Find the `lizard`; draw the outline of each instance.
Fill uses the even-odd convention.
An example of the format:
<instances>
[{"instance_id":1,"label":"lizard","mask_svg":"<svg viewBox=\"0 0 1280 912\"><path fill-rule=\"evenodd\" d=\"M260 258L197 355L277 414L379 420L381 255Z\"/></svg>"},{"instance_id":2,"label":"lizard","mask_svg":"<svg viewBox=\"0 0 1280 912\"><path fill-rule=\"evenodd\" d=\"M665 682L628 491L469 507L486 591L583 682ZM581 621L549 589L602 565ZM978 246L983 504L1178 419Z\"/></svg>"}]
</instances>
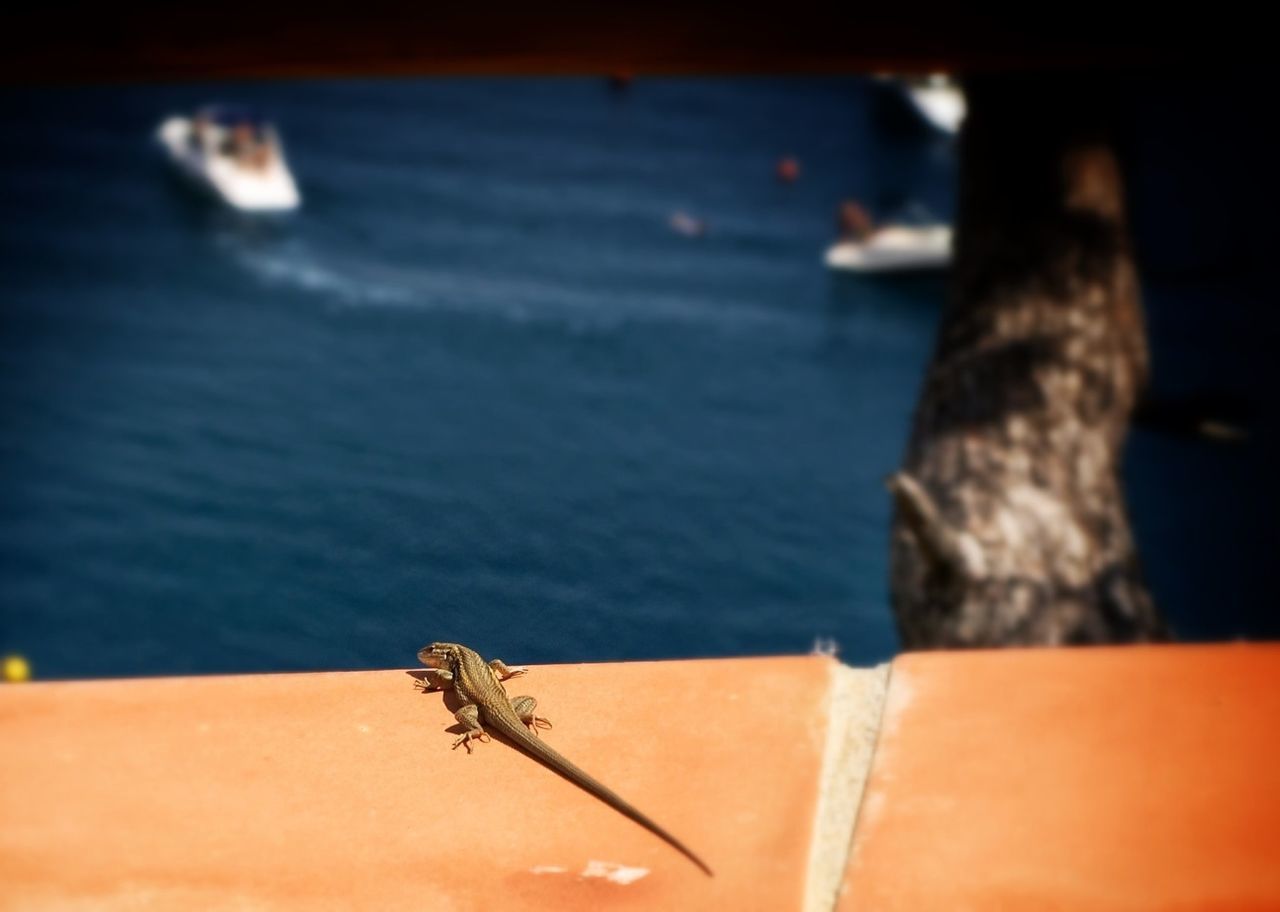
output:
<instances>
[{"instance_id":1,"label":"lizard","mask_svg":"<svg viewBox=\"0 0 1280 912\"><path fill-rule=\"evenodd\" d=\"M550 729L551 722L535 714L536 700L531 696L508 697L502 681L527 673L527 666L509 666L497 659L487 662L475 651L459 644L435 642L419 650L418 659L429 668L425 682L418 682L424 691L453 689L463 702L454 717L464 728L464 733L454 741L453 750L462 745L470 754L472 741L486 742L490 739L485 727L500 734L525 753L660 838L682 854L709 876L714 876L708 865L677 838L627 801L542 741L537 735L538 729Z\"/></svg>"}]
</instances>

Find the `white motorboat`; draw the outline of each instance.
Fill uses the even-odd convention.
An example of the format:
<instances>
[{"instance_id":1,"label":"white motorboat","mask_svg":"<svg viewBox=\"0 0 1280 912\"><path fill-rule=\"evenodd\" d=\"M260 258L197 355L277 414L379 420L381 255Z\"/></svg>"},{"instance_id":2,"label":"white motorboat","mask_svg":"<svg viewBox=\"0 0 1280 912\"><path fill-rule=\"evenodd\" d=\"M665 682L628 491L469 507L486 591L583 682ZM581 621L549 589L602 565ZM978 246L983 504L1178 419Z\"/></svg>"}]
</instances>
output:
<instances>
[{"instance_id":1,"label":"white motorboat","mask_svg":"<svg viewBox=\"0 0 1280 912\"><path fill-rule=\"evenodd\" d=\"M907 81L905 87L908 98L922 118L939 131L952 135L957 133L967 111L966 99L962 89L954 80L944 74L934 74L923 79Z\"/></svg>"},{"instance_id":2,"label":"white motorboat","mask_svg":"<svg viewBox=\"0 0 1280 912\"><path fill-rule=\"evenodd\" d=\"M864 238L843 240L828 247L824 260L828 268L867 273L905 272L944 269L950 264L951 254L952 228L944 223L918 226L890 225L877 229Z\"/></svg>"},{"instance_id":3,"label":"white motorboat","mask_svg":"<svg viewBox=\"0 0 1280 912\"><path fill-rule=\"evenodd\" d=\"M157 130L157 138L180 173L199 187L233 208L253 212L287 211L297 208L301 201L295 180L287 165L281 141L273 126L246 109L227 107L205 107L191 117L175 116L166 119Z\"/></svg>"}]
</instances>

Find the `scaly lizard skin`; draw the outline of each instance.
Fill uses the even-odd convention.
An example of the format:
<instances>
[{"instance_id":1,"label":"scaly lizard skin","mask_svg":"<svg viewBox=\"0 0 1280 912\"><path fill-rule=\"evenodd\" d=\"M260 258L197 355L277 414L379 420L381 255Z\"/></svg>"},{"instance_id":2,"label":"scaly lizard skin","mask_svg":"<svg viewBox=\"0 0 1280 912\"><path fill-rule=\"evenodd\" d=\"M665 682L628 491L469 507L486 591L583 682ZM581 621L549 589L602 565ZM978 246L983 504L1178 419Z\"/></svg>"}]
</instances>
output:
<instances>
[{"instance_id":1,"label":"scaly lizard skin","mask_svg":"<svg viewBox=\"0 0 1280 912\"><path fill-rule=\"evenodd\" d=\"M429 668L425 690L453 689L464 703L454 716L465 728L465 733L455 741L453 747L464 746L470 753L472 740L488 741L486 727L501 734L524 752L668 843L710 876L712 871L693 851L639 810L536 737L536 729L552 727L546 719L535 715L536 700L528 695L509 699L501 681L527 672L527 668L508 666L496 659L487 663L473 650L459 644L436 642L419 650L418 659Z\"/></svg>"}]
</instances>

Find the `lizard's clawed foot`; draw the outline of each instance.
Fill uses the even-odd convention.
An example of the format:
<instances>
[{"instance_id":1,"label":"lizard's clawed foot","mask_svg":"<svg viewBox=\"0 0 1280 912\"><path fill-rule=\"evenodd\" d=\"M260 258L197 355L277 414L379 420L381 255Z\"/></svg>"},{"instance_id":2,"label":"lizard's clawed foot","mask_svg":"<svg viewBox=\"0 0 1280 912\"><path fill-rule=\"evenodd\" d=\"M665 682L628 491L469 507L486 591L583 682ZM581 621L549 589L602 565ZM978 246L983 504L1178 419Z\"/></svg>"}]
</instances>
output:
<instances>
[{"instance_id":1,"label":"lizard's clawed foot","mask_svg":"<svg viewBox=\"0 0 1280 912\"><path fill-rule=\"evenodd\" d=\"M435 692L453 688L453 674L446 669L439 669L429 668L416 682L417 686L425 693Z\"/></svg>"},{"instance_id":2,"label":"lizard's clawed foot","mask_svg":"<svg viewBox=\"0 0 1280 912\"><path fill-rule=\"evenodd\" d=\"M468 753L472 753L471 740L478 740L483 743L487 743L490 739L489 735L482 731L469 731L464 734L455 740L452 749L456 749L460 745L465 747Z\"/></svg>"},{"instance_id":3,"label":"lizard's clawed foot","mask_svg":"<svg viewBox=\"0 0 1280 912\"><path fill-rule=\"evenodd\" d=\"M544 717L535 716L530 719L523 720L533 735L537 738L539 729L550 729L553 727L551 722Z\"/></svg>"}]
</instances>

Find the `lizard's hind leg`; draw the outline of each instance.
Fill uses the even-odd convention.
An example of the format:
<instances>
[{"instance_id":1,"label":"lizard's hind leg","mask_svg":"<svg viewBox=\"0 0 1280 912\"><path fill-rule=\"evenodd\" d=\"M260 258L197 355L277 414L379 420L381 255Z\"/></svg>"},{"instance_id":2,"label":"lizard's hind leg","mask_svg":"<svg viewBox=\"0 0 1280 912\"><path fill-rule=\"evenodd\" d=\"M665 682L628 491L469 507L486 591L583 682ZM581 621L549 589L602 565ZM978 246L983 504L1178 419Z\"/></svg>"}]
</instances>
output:
<instances>
[{"instance_id":1,"label":"lizard's hind leg","mask_svg":"<svg viewBox=\"0 0 1280 912\"><path fill-rule=\"evenodd\" d=\"M511 699L512 708L521 721L529 727L531 732L536 736L539 729L549 729L553 726L548 719L535 715L536 699L530 696L520 696Z\"/></svg>"},{"instance_id":2,"label":"lizard's hind leg","mask_svg":"<svg viewBox=\"0 0 1280 912\"><path fill-rule=\"evenodd\" d=\"M453 750L461 745L465 747L469 754L472 750L470 743L472 740L489 741L489 736L485 731L480 721L478 705L468 704L461 707L455 714L455 719L465 727L465 732L453 743Z\"/></svg>"}]
</instances>

